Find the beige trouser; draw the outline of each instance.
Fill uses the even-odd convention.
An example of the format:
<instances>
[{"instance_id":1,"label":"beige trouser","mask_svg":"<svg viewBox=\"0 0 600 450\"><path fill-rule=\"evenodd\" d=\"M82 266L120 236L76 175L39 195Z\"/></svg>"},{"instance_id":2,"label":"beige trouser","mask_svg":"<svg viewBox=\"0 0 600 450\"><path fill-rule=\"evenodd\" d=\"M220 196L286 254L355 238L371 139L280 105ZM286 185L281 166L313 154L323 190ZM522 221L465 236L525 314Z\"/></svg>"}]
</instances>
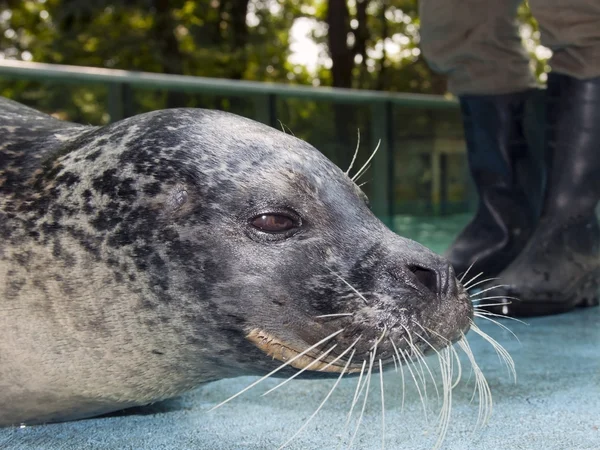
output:
<instances>
[{"instance_id":1,"label":"beige trouser","mask_svg":"<svg viewBox=\"0 0 600 450\"><path fill-rule=\"evenodd\" d=\"M456 95L469 94L499 94L523 91L536 85L529 64L529 58L522 45L516 18L517 9L522 0L420 0L421 38L420 45L425 58L433 70L448 75L448 89ZM600 76L600 0L529 0L530 9L540 26L542 44L554 52L549 64L553 71L581 79L585 79Z\"/></svg>"}]
</instances>

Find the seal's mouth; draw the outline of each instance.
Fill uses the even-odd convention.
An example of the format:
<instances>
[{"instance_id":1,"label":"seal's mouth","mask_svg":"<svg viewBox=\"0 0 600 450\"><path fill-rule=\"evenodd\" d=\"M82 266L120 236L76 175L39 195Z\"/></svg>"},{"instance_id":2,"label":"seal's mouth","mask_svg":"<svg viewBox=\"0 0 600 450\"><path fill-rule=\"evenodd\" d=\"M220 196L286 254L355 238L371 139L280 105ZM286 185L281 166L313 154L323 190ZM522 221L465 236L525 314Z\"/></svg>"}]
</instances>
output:
<instances>
[{"instance_id":1,"label":"seal's mouth","mask_svg":"<svg viewBox=\"0 0 600 450\"><path fill-rule=\"evenodd\" d=\"M294 348L289 344L282 341L273 335L261 329L254 329L245 337L266 354L271 357L288 365L297 369L306 369L328 373L340 373L344 371L344 366L330 363L328 359L319 360L308 353L302 354L304 350L298 350ZM356 373L361 371L361 368L351 367L346 368L345 373Z\"/></svg>"}]
</instances>

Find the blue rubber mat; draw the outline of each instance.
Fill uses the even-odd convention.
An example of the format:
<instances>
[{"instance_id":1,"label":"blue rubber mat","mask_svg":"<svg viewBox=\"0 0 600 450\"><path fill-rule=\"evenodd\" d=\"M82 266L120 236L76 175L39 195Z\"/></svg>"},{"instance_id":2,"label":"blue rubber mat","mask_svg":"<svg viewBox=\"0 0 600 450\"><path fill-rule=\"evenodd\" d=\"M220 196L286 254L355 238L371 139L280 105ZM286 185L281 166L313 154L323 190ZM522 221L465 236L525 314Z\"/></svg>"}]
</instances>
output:
<instances>
[{"instance_id":1,"label":"blue rubber mat","mask_svg":"<svg viewBox=\"0 0 600 450\"><path fill-rule=\"evenodd\" d=\"M557 316L529 320L529 326L503 321L519 336L520 344L509 333L489 324L481 324L482 328L502 343L513 356L518 376L515 384L491 347L474 335L470 341L479 364L486 376L493 394L494 405L490 422L480 430L474 430L479 407L475 398L471 404L474 380L469 374L467 360L463 358L465 369L462 380L454 390L450 427L443 449L542 449L551 450L600 449L600 308L595 308ZM318 406L335 381L293 381L266 397L259 396L278 381L269 380L217 410L208 412L210 408L249 384L254 378L240 378L211 383L179 399L150 407L142 411L145 415L130 415L87 420L69 423L0 430L0 448L5 449L216 449L264 449L277 448L293 435ZM428 407L432 410L426 422L418 393L406 370L407 385L403 411L401 405L401 376L393 371L385 372L385 447L391 449L430 449L436 441L435 421L436 395L431 380L428 386ZM346 448L347 442L342 440L345 419L354 394L357 379L343 380L316 418L288 447L292 449L325 449ZM363 449L378 449L382 447L382 424L379 379L374 377L363 420L352 447ZM356 421L352 421L345 434L353 434ZM428 358L433 367L437 364L436 358Z\"/></svg>"}]
</instances>

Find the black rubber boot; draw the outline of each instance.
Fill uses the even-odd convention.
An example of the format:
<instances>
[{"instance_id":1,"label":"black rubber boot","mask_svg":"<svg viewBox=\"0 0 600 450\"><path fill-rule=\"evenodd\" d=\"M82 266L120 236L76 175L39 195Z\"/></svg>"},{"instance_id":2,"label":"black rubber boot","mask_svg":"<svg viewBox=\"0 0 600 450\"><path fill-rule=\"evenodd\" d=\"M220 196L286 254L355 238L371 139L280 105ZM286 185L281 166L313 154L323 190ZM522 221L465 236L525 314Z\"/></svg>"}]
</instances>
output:
<instances>
[{"instance_id":1,"label":"black rubber boot","mask_svg":"<svg viewBox=\"0 0 600 450\"><path fill-rule=\"evenodd\" d=\"M539 215L544 178L544 167L541 149L543 142L543 115L535 114L535 99L542 106L541 90L529 90L524 92L500 95L464 96L460 98L468 156L469 166L479 197L477 212L472 220L455 240L445 255L454 267L456 274L465 273L470 266L469 277L483 272L485 277L494 277L511 263L522 250L533 232ZM535 136L526 135L527 129L538 129L538 156L535 155Z\"/></svg>"},{"instance_id":2,"label":"black rubber boot","mask_svg":"<svg viewBox=\"0 0 600 450\"><path fill-rule=\"evenodd\" d=\"M527 246L514 262L501 274L497 283L506 286L488 292L494 296L499 295L518 298L511 305L494 308L495 312L516 316L544 315L565 312L577 306L598 305L598 289L600 281L600 228L596 214L596 207L600 199L600 77L586 80L579 80L566 75L550 74L548 81L547 98L547 153L548 181L540 221Z\"/></svg>"}]
</instances>

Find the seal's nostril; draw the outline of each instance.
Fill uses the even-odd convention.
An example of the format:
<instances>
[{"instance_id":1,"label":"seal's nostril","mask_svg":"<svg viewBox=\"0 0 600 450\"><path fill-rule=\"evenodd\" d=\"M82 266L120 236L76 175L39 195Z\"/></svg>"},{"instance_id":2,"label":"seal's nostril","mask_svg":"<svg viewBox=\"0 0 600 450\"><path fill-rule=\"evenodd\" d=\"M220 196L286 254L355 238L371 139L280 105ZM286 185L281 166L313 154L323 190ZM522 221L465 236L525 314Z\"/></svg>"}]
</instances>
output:
<instances>
[{"instance_id":1,"label":"seal's nostril","mask_svg":"<svg viewBox=\"0 0 600 450\"><path fill-rule=\"evenodd\" d=\"M457 281L452 266L444 261L441 261L432 267L426 267L422 265L416 265L412 264L408 266L409 270L413 273L418 283L428 290L428 291L442 299L456 295Z\"/></svg>"},{"instance_id":2,"label":"seal's nostril","mask_svg":"<svg viewBox=\"0 0 600 450\"><path fill-rule=\"evenodd\" d=\"M439 289L438 274L434 270L420 266L410 265L409 270L413 273L420 284L421 284L435 295L438 295Z\"/></svg>"}]
</instances>

